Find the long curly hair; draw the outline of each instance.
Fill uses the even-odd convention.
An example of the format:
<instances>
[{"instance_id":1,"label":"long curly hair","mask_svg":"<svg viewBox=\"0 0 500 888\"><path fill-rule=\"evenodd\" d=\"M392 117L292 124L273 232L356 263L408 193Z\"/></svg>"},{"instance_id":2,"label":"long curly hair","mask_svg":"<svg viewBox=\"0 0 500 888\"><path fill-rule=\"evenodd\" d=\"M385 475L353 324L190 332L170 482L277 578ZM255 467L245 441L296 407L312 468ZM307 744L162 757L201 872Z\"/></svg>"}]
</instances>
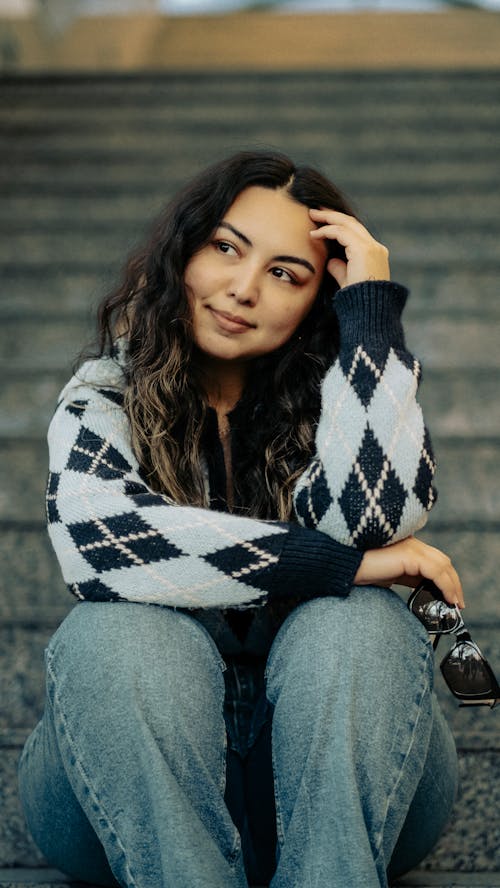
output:
<instances>
[{"instance_id":1,"label":"long curly hair","mask_svg":"<svg viewBox=\"0 0 500 888\"><path fill-rule=\"evenodd\" d=\"M297 166L283 153L245 150L210 167L193 179L166 207L154 225L149 241L128 258L120 285L103 299L98 310L98 356L111 355L118 336L127 342L126 379L124 407L130 422L132 444L143 473L152 488L164 493L181 505L210 506L202 444L208 405L196 359L189 304L184 281L185 268L191 257L211 240L212 234L238 195L247 187L285 188L292 200L311 208L325 207L356 215L341 192L319 172L306 166ZM244 456L234 468L233 483L238 512L266 519L293 520L293 485L313 453L315 429L320 411L320 383L338 351L338 327L332 301L338 285L326 271L311 310L288 342L270 354L255 359L238 409L239 423L244 430ZM338 243L328 242L329 256L346 256Z\"/></svg>"}]
</instances>

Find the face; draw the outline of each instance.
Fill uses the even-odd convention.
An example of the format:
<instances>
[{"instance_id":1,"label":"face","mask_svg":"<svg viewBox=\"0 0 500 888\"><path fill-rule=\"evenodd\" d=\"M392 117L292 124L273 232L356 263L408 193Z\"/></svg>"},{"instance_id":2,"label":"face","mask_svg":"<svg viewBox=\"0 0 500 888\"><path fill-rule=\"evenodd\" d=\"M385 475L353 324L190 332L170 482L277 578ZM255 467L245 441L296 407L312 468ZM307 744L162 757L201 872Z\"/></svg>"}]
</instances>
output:
<instances>
[{"instance_id":1,"label":"face","mask_svg":"<svg viewBox=\"0 0 500 888\"><path fill-rule=\"evenodd\" d=\"M309 232L315 227L306 207L293 201L285 191L252 186L240 193L225 215L209 243L193 256L186 267L185 281L192 311L195 343L208 359L243 362L274 351L288 340L311 309L321 282L326 261L326 248L323 242L312 240Z\"/></svg>"}]
</instances>

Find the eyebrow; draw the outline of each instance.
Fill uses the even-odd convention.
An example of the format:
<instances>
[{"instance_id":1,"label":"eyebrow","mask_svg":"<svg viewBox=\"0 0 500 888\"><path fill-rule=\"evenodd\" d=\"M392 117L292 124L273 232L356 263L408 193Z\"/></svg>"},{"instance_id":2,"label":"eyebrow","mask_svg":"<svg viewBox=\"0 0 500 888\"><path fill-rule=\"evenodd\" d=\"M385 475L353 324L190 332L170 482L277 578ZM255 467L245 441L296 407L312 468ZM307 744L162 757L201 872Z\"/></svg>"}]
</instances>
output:
<instances>
[{"instance_id":1,"label":"eyebrow","mask_svg":"<svg viewBox=\"0 0 500 888\"><path fill-rule=\"evenodd\" d=\"M273 261L285 262L300 265L304 267L315 274L315 268L308 260L301 258L288 255L281 255L273 257ZM253 245L249 238L229 223L223 221L219 223L218 228L225 228L229 230L248 246L253 246Z\"/></svg>"}]
</instances>

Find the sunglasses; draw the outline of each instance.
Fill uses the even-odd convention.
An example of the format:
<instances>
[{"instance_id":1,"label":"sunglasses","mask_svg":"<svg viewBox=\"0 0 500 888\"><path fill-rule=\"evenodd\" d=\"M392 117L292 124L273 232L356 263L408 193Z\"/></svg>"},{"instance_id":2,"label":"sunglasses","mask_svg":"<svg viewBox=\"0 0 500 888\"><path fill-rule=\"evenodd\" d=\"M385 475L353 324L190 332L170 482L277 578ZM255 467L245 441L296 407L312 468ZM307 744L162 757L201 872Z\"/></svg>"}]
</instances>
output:
<instances>
[{"instance_id":1,"label":"sunglasses","mask_svg":"<svg viewBox=\"0 0 500 888\"><path fill-rule=\"evenodd\" d=\"M436 650L440 637L445 634L453 634L457 637L455 644L445 656L440 665L443 676L450 690L460 701L460 706L473 705L487 705L493 708L500 700L500 687L490 666L478 647L473 641L463 622L459 609L443 600L441 592L431 580L424 580L414 589L408 600L408 608L426 628L432 641L434 650Z\"/></svg>"}]
</instances>

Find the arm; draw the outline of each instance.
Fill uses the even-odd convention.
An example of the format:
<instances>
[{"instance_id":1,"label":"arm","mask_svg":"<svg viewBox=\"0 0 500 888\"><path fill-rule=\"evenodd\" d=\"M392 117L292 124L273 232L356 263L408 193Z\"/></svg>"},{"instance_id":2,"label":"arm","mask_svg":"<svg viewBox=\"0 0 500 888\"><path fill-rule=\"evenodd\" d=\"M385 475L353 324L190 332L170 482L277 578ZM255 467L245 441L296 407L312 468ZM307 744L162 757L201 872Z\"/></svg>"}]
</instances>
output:
<instances>
[{"instance_id":1,"label":"arm","mask_svg":"<svg viewBox=\"0 0 500 888\"><path fill-rule=\"evenodd\" d=\"M435 468L430 440L416 396L420 377L420 365L406 349L400 317L408 293L402 286L386 281L368 281L343 288L337 294L335 303L340 327L341 343L339 356L324 378L322 389L322 410L316 434L316 457L298 483L295 495L295 504L298 518L304 525L322 530L343 543L363 550L379 547L406 537L422 527L435 500L432 482Z\"/></svg>"},{"instance_id":2,"label":"arm","mask_svg":"<svg viewBox=\"0 0 500 888\"><path fill-rule=\"evenodd\" d=\"M339 541L362 550L377 548L405 538L423 526L435 499L432 481L435 469L431 444L416 397L420 376L420 364L406 349L400 317L408 295L406 289L389 281L388 249L376 242L358 220L335 211L311 210L311 217L321 226L310 233L317 239L337 239L345 248L347 261L331 260L327 269L342 285L334 300L341 334L339 356L326 375L322 387L322 409L316 435L316 457L299 481L295 494L295 505L298 518L303 525L324 531Z\"/></svg>"},{"instance_id":3,"label":"arm","mask_svg":"<svg viewBox=\"0 0 500 888\"><path fill-rule=\"evenodd\" d=\"M121 406L121 370L111 358L87 363L64 390L49 430L50 471L47 492L48 531L68 586L78 598L93 600L123 600L193 608L262 606L270 598L308 597L348 593L361 560L361 554L314 530L280 522L266 522L200 508L180 506L152 491L142 477L130 445L128 420Z\"/></svg>"},{"instance_id":4,"label":"arm","mask_svg":"<svg viewBox=\"0 0 500 888\"><path fill-rule=\"evenodd\" d=\"M317 455L296 486L295 505L299 519L306 526L315 527L365 552L353 582L357 584L389 585L396 583L413 586L423 577L433 579L448 602L464 607L463 590L457 573L447 555L412 536L424 523L436 497L432 482L435 468L431 444L416 397L421 367L406 349L400 318L407 296L407 290L389 282L388 249L375 241L361 223L345 214L327 210L310 210L310 215L319 227L310 232L313 238L338 240L345 247L346 261L332 258L327 267L341 287L335 301L341 338L339 358L324 379L322 412L316 436Z\"/></svg>"}]
</instances>

